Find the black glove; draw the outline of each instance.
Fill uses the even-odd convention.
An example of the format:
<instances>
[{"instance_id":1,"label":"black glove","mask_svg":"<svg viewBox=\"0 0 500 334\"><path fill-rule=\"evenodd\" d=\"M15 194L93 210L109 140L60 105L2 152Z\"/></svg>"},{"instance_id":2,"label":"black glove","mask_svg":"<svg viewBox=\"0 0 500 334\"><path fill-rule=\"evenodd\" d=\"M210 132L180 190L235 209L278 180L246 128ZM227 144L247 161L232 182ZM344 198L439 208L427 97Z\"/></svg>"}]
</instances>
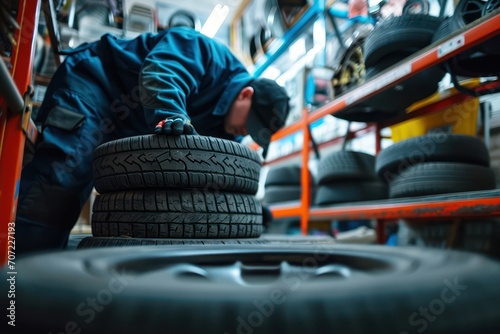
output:
<instances>
[{"instance_id":1,"label":"black glove","mask_svg":"<svg viewBox=\"0 0 500 334\"><path fill-rule=\"evenodd\" d=\"M176 135L187 134L187 135L196 133L193 126L190 122L190 119L184 115L181 114L177 115L171 116L163 120L158 123L155 128L155 133L157 134L172 135Z\"/></svg>"}]
</instances>

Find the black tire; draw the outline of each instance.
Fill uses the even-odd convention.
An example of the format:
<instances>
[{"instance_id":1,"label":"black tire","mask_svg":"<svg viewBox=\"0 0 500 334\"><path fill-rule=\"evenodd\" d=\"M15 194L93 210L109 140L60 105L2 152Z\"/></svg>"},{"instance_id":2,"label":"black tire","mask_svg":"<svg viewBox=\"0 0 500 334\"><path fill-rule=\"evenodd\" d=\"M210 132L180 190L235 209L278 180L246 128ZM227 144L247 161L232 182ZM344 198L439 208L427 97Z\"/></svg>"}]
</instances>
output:
<instances>
[{"instance_id":1,"label":"black tire","mask_svg":"<svg viewBox=\"0 0 500 334\"><path fill-rule=\"evenodd\" d=\"M477 165L458 163L434 162L432 163L422 163L410 167L397 176L390 185L390 198L411 197L464 192L496 189L494 171L490 168Z\"/></svg>"},{"instance_id":2,"label":"black tire","mask_svg":"<svg viewBox=\"0 0 500 334\"><path fill-rule=\"evenodd\" d=\"M191 11L179 9L170 15L167 26L170 27L176 27L180 26L187 27L191 28L195 30L200 30L200 21L196 15Z\"/></svg>"},{"instance_id":3,"label":"black tire","mask_svg":"<svg viewBox=\"0 0 500 334\"><path fill-rule=\"evenodd\" d=\"M375 156L366 153L350 151L337 151L322 157L319 162L318 167L318 184L321 185L328 184L338 180L346 181L355 180L376 180L378 179L375 173Z\"/></svg>"},{"instance_id":4,"label":"black tire","mask_svg":"<svg viewBox=\"0 0 500 334\"><path fill-rule=\"evenodd\" d=\"M454 134L440 133L438 134L428 134L424 136L413 137L396 143L380 151L376 158L375 169L379 178L385 182L389 182L401 172L410 166L424 162L446 162L469 163L488 167L490 162L489 153L487 148L482 140L473 136Z\"/></svg>"},{"instance_id":5,"label":"black tire","mask_svg":"<svg viewBox=\"0 0 500 334\"><path fill-rule=\"evenodd\" d=\"M455 233L455 239L451 247L457 249L480 253L498 257L500 254L500 221L497 219L473 218L461 219L459 223L458 228L454 231L456 220L429 220L421 221L406 220L402 222L414 235L416 241L427 247L444 248L450 247L448 246L450 234Z\"/></svg>"},{"instance_id":6,"label":"black tire","mask_svg":"<svg viewBox=\"0 0 500 334\"><path fill-rule=\"evenodd\" d=\"M337 242L332 237L320 236L291 237L272 235L263 235L258 238L219 239L174 239L170 238L166 239L139 238L101 237L86 237L80 240L76 248L81 249L111 247L151 246L183 246L187 247L194 246L218 246L223 247L233 245L231 246L259 245L263 246L268 245L313 245L320 246L324 244L333 244ZM276 220L276 224L287 223L282 221L290 220L290 226L296 223L297 227L300 223L298 219L281 219ZM286 230L280 234L285 234Z\"/></svg>"},{"instance_id":7,"label":"black tire","mask_svg":"<svg viewBox=\"0 0 500 334\"><path fill-rule=\"evenodd\" d=\"M265 192L262 201L265 204L272 204L282 202L292 201L296 201L301 199L302 189L300 185L282 185L280 186L269 186L265 187Z\"/></svg>"},{"instance_id":8,"label":"black tire","mask_svg":"<svg viewBox=\"0 0 500 334\"><path fill-rule=\"evenodd\" d=\"M405 113L405 110L412 104L431 95L437 91L439 82L443 77L446 72L438 66L435 66L417 74L394 86L363 101L345 109L333 116L350 121L363 122L377 122L386 120ZM412 54L408 52L401 51L389 54L380 59L378 63L366 69L366 80L373 78Z\"/></svg>"},{"instance_id":9,"label":"black tire","mask_svg":"<svg viewBox=\"0 0 500 334\"><path fill-rule=\"evenodd\" d=\"M300 231L300 227L301 223L299 217L291 217L289 218L284 218L274 219L271 224L269 224L263 232L263 235L289 235L294 234L294 230L296 231Z\"/></svg>"},{"instance_id":10,"label":"black tire","mask_svg":"<svg viewBox=\"0 0 500 334\"><path fill-rule=\"evenodd\" d=\"M262 34L263 30L265 33L265 27L261 26L257 31L257 33L251 37L250 44L250 55L252 59L253 63L256 63L259 58L265 54L262 43Z\"/></svg>"},{"instance_id":11,"label":"black tire","mask_svg":"<svg viewBox=\"0 0 500 334\"><path fill-rule=\"evenodd\" d=\"M334 114L332 116L345 120L355 122L380 122L397 116L404 113L404 110L396 110L392 108L390 104L386 104L386 108L381 108L375 107L370 103L370 99L363 101L351 107L348 107Z\"/></svg>"},{"instance_id":12,"label":"black tire","mask_svg":"<svg viewBox=\"0 0 500 334\"><path fill-rule=\"evenodd\" d=\"M260 158L256 152L245 146L238 143L217 138L192 135L173 136L151 135L145 135L126 138L105 143L97 148L94 155L93 169L96 190L100 193L104 193L113 191L152 188L200 188L256 195L261 166Z\"/></svg>"},{"instance_id":13,"label":"black tire","mask_svg":"<svg viewBox=\"0 0 500 334\"><path fill-rule=\"evenodd\" d=\"M91 3L92 2L85 3L85 1L77 1L76 16L74 22L74 28L78 30L80 29L81 21L84 19L91 20L92 24L96 26L113 26L113 15L112 11L106 3L98 2L95 1ZM82 27L83 30L91 24L88 22L86 27Z\"/></svg>"},{"instance_id":14,"label":"black tire","mask_svg":"<svg viewBox=\"0 0 500 334\"><path fill-rule=\"evenodd\" d=\"M344 181L326 185L319 186L315 195L314 203L319 206L340 203L341 203L376 200L381 199L388 199L388 187L386 184L379 181Z\"/></svg>"},{"instance_id":15,"label":"black tire","mask_svg":"<svg viewBox=\"0 0 500 334\"><path fill-rule=\"evenodd\" d=\"M500 66L498 60L498 53L500 41L498 36L497 36L480 45L469 49L449 59L440 65L441 68L448 69L445 65L448 65L450 73L458 76L471 77L483 77L500 75ZM433 41L437 41L445 37L452 35L457 35L463 31L465 26L461 25L456 17L453 16L445 20L436 32Z\"/></svg>"},{"instance_id":16,"label":"black tire","mask_svg":"<svg viewBox=\"0 0 500 334\"><path fill-rule=\"evenodd\" d=\"M427 15L429 12L429 8L430 6L428 1L426 0L407 0L404 5L402 11L403 15L414 15L423 14Z\"/></svg>"},{"instance_id":17,"label":"black tire","mask_svg":"<svg viewBox=\"0 0 500 334\"><path fill-rule=\"evenodd\" d=\"M405 112L405 110L397 105L393 105L393 99L394 99L401 104L401 100L390 91L396 88L391 88L365 100L348 107L334 114L335 117L349 121L358 122L377 122L389 119ZM377 64L371 67L366 69L365 79L368 80L382 72L389 67L397 63L408 56L410 53L398 52L387 56ZM391 104L387 102L391 100Z\"/></svg>"},{"instance_id":18,"label":"black tire","mask_svg":"<svg viewBox=\"0 0 500 334\"><path fill-rule=\"evenodd\" d=\"M475 21L480 18L483 14L484 8L487 1L479 0L460 0L457 4L454 10L453 16L454 20L459 28L463 27Z\"/></svg>"},{"instance_id":19,"label":"black tire","mask_svg":"<svg viewBox=\"0 0 500 334\"><path fill-rule=\"evenodd\" d=\"M423 71L376 95L367 100L371 107L378 110L395 111L404 111L414 103L427 97L435 93L438 89L439 83L446 72L438 66L435 66ZM411 55L410 53L398 52L386 56L382 59L380 59L378 63L367 69L366 78L370 79Z\"/></svg>"},{"instance_id":20,"label":"black tire","mask_svg":"<svg viewBox=\"0 0 500 334\"><path fill-rule=\"evenodd\" d=\"M396 52L406 52L413 53L429 45L435 32L441 23L442 19L428 15L403 15L401 16L388 18L375 28L365 41L364 48L365 66L370 67L378 63L381 59L390 54Z\"/></svg>"},{"instance_id":21,"label":"black tire","mask_svg":"<svg viewBox=\"0 0 500 334\"><path fill-rule=\"evenodd\" d=\"M461 252L397 247L338 245L332 246L303 245L273 246L229 245L223 248L206 246L176 247L172 246L134 247L128 253L123 247L81 250L74 252L61 252L28 257L16 260L16 271L24 274L16 276L16 329L24 333L63 332L68 328L80 329L85 333L226 333L303 333L406 333L426 329L428 333L498 333L500 329L500 291L497 286L500 275L500 263L482 256ZM8 291L7 281L3 279L0 285L3 291ZM10 277L5 267L2 277Z\"/></svg>"},{"instance_id":22,"label":"black tire","mask_svg":"<svg viewBox=\"0 0 500 334\"><path fill-rule=\"evenodd\" d=\"M486 42L481 44L481 49L487 54L500 55L500 35L495 35L497 36L493 37ZM500 0L488 0L486 4L484 5L482 15L484 16L488 15L492 12L500 8Z\"/></svg>"},{"instance_id":23,"label":"black tire","mask_svg":"<svg viewBox=\"0 0 500 334\"><path fill-rule=\"evenodd\" d=\"M288 185L301 185L301 167L298 165L285 165L283 166L279 166L272 168L270 168L267 174L265 182L265 187L271 186Z\"/></svg>"},{"instance_id":24,"label":"black tire","mask_svg":"<svg viewBox=\"0 0 500 334\"><path fill-rule=\"evenodd\" d=\"M132 191L108 193L97 196L94 202L92 218L92 232L93 236L112 237L163 238L235 238L256 237L260 235L262 227L262 206L253 196L244 194L235 194L204 190L177 190L173 191L157 190L137 190Z\"/></svg>"}]
</instances>

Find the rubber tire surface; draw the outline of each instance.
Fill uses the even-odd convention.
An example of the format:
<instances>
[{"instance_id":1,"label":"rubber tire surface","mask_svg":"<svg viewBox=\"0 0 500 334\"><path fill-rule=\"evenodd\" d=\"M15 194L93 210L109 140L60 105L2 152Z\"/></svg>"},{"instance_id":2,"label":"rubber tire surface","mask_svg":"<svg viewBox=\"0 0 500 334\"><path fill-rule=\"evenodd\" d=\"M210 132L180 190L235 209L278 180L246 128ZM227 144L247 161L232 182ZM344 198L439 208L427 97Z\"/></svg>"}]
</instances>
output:
<instances>
[{"instance_id":1,"label":"rubber tire surface","mask_svg":"<svg viewBox=\"0 0 500 334\"><path fill-rule=\"evenodd\" d=\"M282 165L284 166L279 166L272 168L270 168L267 174L265 182L265 187L269 186L290 185L301 185L301 167L298 165Z\"/></svg>"},{"instance_id":2,"label":"rubber tire surface","mask_svg":"<svg viewBox=\"0 0 500 334\"><path fill-rule=\"evenodd\" d=\"M340 203L386 199L388 198L388 187L386 184L379 181L344 181L331 184L319 186L315 196L314 203L319 206L324 205Z\"/></svg>"},{"instance_id":3,"label":"rubber tire surface","mask_svg":"<svg viewBox=\"0 0 500 334\"><path fill-rule=\"evenodd\" d=\"M399 173L410 166L424 162L454 162L475 164L488 167L490 163L490 159L488 149L482 140L476 137L465 135L441 133L420 136L411 138L395 143L380 151L376 157L375 170L380 179L385 182L389 182Z\"/></svg>"},{"instance_id":4,"label":"rubber tire surface","mask_svg":"<svg viewBox=\"0 0 500 334\"><path fill-rule=\"evenodd\" d=\"M446 72L437 65L413 76L396 85L352 106L346 108L339 112L334 114L334 116L348 121L367 122L377 122L392 118L400 114L404 114L406 109L412 104L431 95L437 91L439 82L443 77ZM410 52L398 51L385 56L376 64L366 69L366 80L372 79L389 68L411 55Z\"/></svg>"},{"instance_id":5,"label":"rubber tire surface","mask_svg":"<svg viewBox=\"0 0 500 334\"><path fill-rule=\"evenodd\" d=\"M346 108L334 114L335 117L349 121L360 122L377 122L392 118L400 114L404 113L404 110L397 105L393 105L392 102L395 97L397 104L401 104L401 99L399 99L398 95L394 96L393 92L390 91L395 89L394 87L379 93L371 97ZM367 81L397 63L411 54L408 52L396 52L386 56L376 64L366 69L365 79ZM391 104L387 102L391 100Z\"/></svg>"},{"instance_id":6,"label":"rubber tire surface","mask_svg":"<svg viewBox=\"0 0 500 334\"><path fill-rule=\"evenodd\" d=\"M259 236L262 228L262 207L259 201L252 195L227 193L205 190L177 190L173 191L157 190L138 190L108 193L96 196L93 207L92 222L92 232L93 236L112 237L121 236L143 238L234 238L255 237Z\"/></svg>"},{"instance_id":7,"label":"rubber tire surface","mask_svg":"<svg viewBox=\"0 0 500 334\"><path fill-rule=\"evenodd\" d=\"M413 53L431 44L432 39L435 32L441 23L443 19L428 15L419 14L417 15L405 15L388 18L375 28L365 41L364 48L365 66L370 67L376 64L383 58L391 53L403 51Z\"/></svg>"},{"instance_id":8,"label":"rubber tire surface","mask_svg":"<svg viewBox=\"0 0 500 334\"><path fill-rule=\"evenodd\" d=\"M348 181L349 180L376 180L378 179L375 173L375 156L363 152L345 151L336 151L338 152L333 152L321 158L318 165L318 184L321 185L331 183L338 180Z\"/></svg>"},{"instance_id":9,"label":"rubber tire surface","mask_svg":"<svg viewBox=\"0 0 500 334\"><path fill-rule=\"evenodd\" d=\"M302 189L300 185L291 185L273 186L269 186L265 187L264 198L263 196L262 202L266 204L270 204L282 202L301 200Z\"/></svg>"},{"instance_id":10,"label":"rubber tire surface","mask_svg":"<svg viewBox=\"0 0 500 334\"><path fill-rule=\"evenodd\" d=\"M371 107L377 110L382 110L385 112L391 112L404 111L414 103L428 97L437 91L439 83L444 76L446 72L438 66L434 66L417 74L382 92L374 96L367 100ZM411 55L410 53L397 52L386 56L382 59L380 59L378 63L367 69L366 76L367 80L377 75Z\"/></svg>"},{"instance_id":11,"label":"rubber tire surface","mask_svg":"<svg viewBox=\"0 0 500 334\"><path fill-rule=\"evenodd\" d=\"M471 218L460 220L460 224L458 229L455 233L456 238L453 244L453 248L486 254L499 257L500 253L500 220L493 218ZM430 219L425 221L417 220L404 220L403 223L411 230L421 243L428 247L447 248L448 239L454 227L455 220L434 220Z\"/></svg>"},{"instance_id":12,"label":"rubber tire surface","mask_svg":"<svg viewBox=\"0 0 500 334\"><path fill-rule=\"evenodd\" d=\"M193 135L170 136L156 135L146 135L126 138L106 143L98 147L94 154L93 170L96 190L100 193L122 190L153 188L203 188L256 195L261 165L260 158L256 152L241 144L223 139Z\"/></svg>"},{"instance_id":13,"label":"rubber tire surface","mask_svg":"<svg viewBox=\"0 0 500 334\"><path fill-rule=\"evenodd\" d=\"M500 66L498 60L498 46L500 43L500 37L496 36L482 44L471 48L451 58L438 66L446 70L445 63L449 65L451 73L458 76L473 77L484 77L500 75ZM452 35L458 35L465 30L465 25L459 23L460 21L457 17L453 16L446 19L437 30L433 38L433 42L440 40L442 38Z\"/></svg>"},{"instance_id":14,"label":"rubber tire surface","mask_svg":"<svg viewBox=\"0 0 500 334\"><path fill-rule=\"evenodd\" d=\"M314 245L333 244L336 242L334 238L330 237L308 236L304 238L299 238L295 237L291 238L270 236L263 235L258 238L224 239L156 239L148 238L96 237L87 237L81 240L77 246L77 249L112 247L150 246L184 246L188 247L193 246L213 246L217 245L221 247L228 245L265 245ZM290 220L292 224L296 222L297 227L299 223L298 219L284 218L286 219L278 219L272 222L277 224L286 223L285 220ZM282 234L286 233L285 229Z\"/></svg>"},{"instance_id":15,"label":"rubber tire surface","mask_svg":"<svg viewBox=\"0 0 500 334\"><path fill-rule=\"evenodd\" d=\"M390 197L392 198L421 196L472 191L488 190L495 189L495 175L491 168L477 165L458 163L432 162L434 163L422 163L410 167L397 176L390 185Z\"/></svg>"},{"instance_id":16,"label":"rubber tire surface","mask_svg":"<svg viewBox=\"0 0 500 334\"><path fill-rule=\"evenodd\" d=\"M85 333L201 333L248 332L257 327L257 333L401 333L427 329L426 333L498 333L500 329L500 290L496 288L500 270L500 264L485 257L467 253L416 248L347 245L319 246L228 246L224 248L206 246L177 248L172 246L134 247L127 253L123 247L80 250L73 252L60 252L16 259L16 270L24 274L16 276L16 328L25 333L59 333L68 328L79 328ZM239 261L247 265L251 276L251 264L262 263L270 274L263 284L236 285L204 278L198 269L219 263L230 265ZM318 273L308 276L307 270L315 271L336 264L351 270L352 278L341 275L323 276ZM282 261L295 264L302 270L277 279L274 268ZM165 274L175 264L185 264L186 270L172 277ZM1 291L9 291L5 278L0 284ZM429 321L418 311L424 308L433 321ZM4 267L3 277L9 277ZM248 282L245 274L242 279Z\"/></svg>"}]
</instances>

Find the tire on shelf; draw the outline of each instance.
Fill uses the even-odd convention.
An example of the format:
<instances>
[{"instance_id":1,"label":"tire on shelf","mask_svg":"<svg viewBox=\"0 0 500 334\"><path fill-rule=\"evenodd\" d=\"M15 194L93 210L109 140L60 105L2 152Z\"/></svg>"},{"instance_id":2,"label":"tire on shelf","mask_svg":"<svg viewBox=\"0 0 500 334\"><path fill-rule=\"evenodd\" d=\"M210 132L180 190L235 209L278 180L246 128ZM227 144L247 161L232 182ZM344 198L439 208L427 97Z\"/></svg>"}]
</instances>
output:
<instances>
[{"instance_id":1,"label":"tire on shelf","mask_svg":"<svg viewBox=\"0 0 500 334\"><path fill-rule=\"evenodd\" d=\"M422 49L430 44L435 32L441 24L442 19L437 17L422 14L412 15L411 14L388 18L375 28L365 41L364 48L365 66L370 67L376 64L387 55L396 52L406 52L413 53Z\"/></svg>"},{"instance_id":2,"label":"tire on shelf","mask_svg":"<svg viewBox=\"0 0 500 334\"><path fill-rule=\"evenodd\" d=\"M461 163L437 162L431 162L427 163L422 163L409 167L401 173L390 183L390 198L411 197L464 192L487 190L495 189L496 185L494 172L491 168L477 165Z\"/></svg>"},{"instance_id":3,"label":"tire on shelf","mask_svg":"<svg viewBox=\"0 0 500 334\"><path fill-rule=\"evenodd\" d=\"M410 166L425 162L446 162L469 163L488 167L490 162L489 152L486 146L482 140L476 137L466 135L443 133L433 133L422 136L414 137L395 143L380 151L376 157L375 168L377 174L382 181L389 182L401 172Z\"/></svg>"},{"instance_id":4,"label":"tire on shelf","mask_svg":"<svg viewBox=\"0 0 500 334\"><path fill-rule=\"evenodd\" d=\"M278 327L282 333L309 333L329 331L355 334L376 333L414 332L425 323L432 333L498 333L500 329L500 309L496 306L500 297L497 280L500 275L500 265L496 260L470 253L409 247L395 247L348 245L262 245L192 246L133 247L126 251L123 247L88 249L31 256L16 260L16 269L24 274L16 277L16 327L22 332L63 332L68 328L77 328L90 333L147 333L167 331L174 333L219 333L258 328L259 333L275 333ZM428 322L417 312L423 306L436 321ZM2 279L1 287L7 292L8 282ZM3 267L3 274L7 277L7 269ZM96 304L88 304L90 298Z\"/></svg>"},{"instance_id":5,"label":"tire on shelf","mask_svg":"<svg viewBox=\"0 0 500 334\"><path fill-rule=\"evenodd\" d=\"M434 66L415 75L394 86L389 88L382 92L370 98L366 102L373 108L379 110L384 110L397 112L402 110L403 114L407 108L416 102L426 98L438 91L439 83L444 76L446 72L438 66ZM367 69L366 76L367 80L372 78L411 55L410 53L398 52L389 55L380 60L378 63Z\"/></svg>"},{"instance_id":6,"label":"tire on shelf","mask_svg":"<svg viewBox=\"0 0 500 334\"><path fill-rule=\"evenodd\" d=\"M98 147L94 154L93 169L96 190L101 193L123 190L129 190L151 188L195 188L214 189L219 191L252 194L257 193L261 164L259 154L247 147L238 143L218 138L193 135L170 136L154 135L145 135L116 140L104 144Z\"/></svg>"},{"instance_id":7,"label":"tire on shelf","mask_svg":"<svg viewBox=\"0 0 500 334\"><path fill-rule=\"evenodd\" d=\"M438 66L434 66L407 79L402 82L352 106L345 108L333 116L350 121L367 122L376 122L388 119L404 113L406 109L414 103L427 97L433 94L437 91L439 83L445 74L444 70ZM377 63L366 69L366 80L370 80L394 65L411 55L411 53L402 51L398 51L386 56Z\"/></svg>"},{"instance_id":8,"label":"tire on shelf","mask_svg":"<svg viewBox=\"0 0 500 334\"><path fill-rule=\"evenodd\" d=\"M270 168L266 176L265 183L264 182L265 187L271 186L292 185L301 185L301 166L297 164L289 164Z\"/></svg>"},{"instance_id":9,"label":"tire on shelf","mask_svg":"<svg viewBox=\"0 0 500 334\"><path fill-rule=\"evenodd\" d=\"M262 207L260 203L254 196L245 194L224 193L219 191L190 189L191 190L141 190L105 193L97 196L94 202L92 218L92 235L98 237L166 238L241 238L258 237L262 229Z\"/></svg>"},{"instance_id":10,"label":"tire on shelf","mask_svg":"<svg viewBox=\"0 0 500 334\"><path fill-rule=\"evenodd\" d=\"M265 192L262 201L265 204L271 204L283 202L294 201L298 201L301 199L302 189L299 183L298 185L274 185L265 187Z\"/></svg>"},{"instance_id":11,"label":"tire on shelf","mask_svg":"<svg viewBox=\"0 0 500 334\"><path fill-rule=\"evenodd\" d=\"M425 221L408 219L401 222L412 234L415 241L411 240L412 242L420 244L422 246L438 248L450 248L485 254L496 257L500 257L500 220L493 218L467 218L458 220L456 219L442 219L438 220L430 219ZM454 240L450 244L449 237L455 228ZM459 225L457 230L456 226L457 222Z\"/></svg>"},{"instance_id":12,"label":"tire on shelf","mask_svg":"<svg viewBox=\"0 0 500 334\"><path fill-rule=\"evenodd\" d=\"M452 74L459 76L470 77L484 77L500 75L500 66L498 63L498 46L500 43L500 37L494 37L482 44L464 51L440 64L440 67L448 71ZM443 38L452 35L461 35L457 32L463 32L465 26L460 18L459 20L455 15L445 19L434 35L433 42L437 42ZM474 1L475 4L481 1Z\"/></svg>"},{"instance_id":13,"label":"tire on shelf","mask_svg":"<svg viewBox=\"0 0 500 334\"><path fill-rule=\"evenodd\" d=\"M340 180L344 181L353 180L378 180L377 176L375 173L375 156L363 152L347 151L337 151L322 157L318 164L318 185L328 184Z\"/></svg>"},{"instance_id":14,"label":"tire on shelf","mask_svg":"<svg viewBox=\"0 0 500 334\"><path fill-rule=\"evenodd\" d=\"M493 37L486 42L481 45L482 50L488 54L499 55L500 55L500 35L495 35L497 36ZM488 0L486 4L484 5L482 14L483 16L488 15L492 12L499 9L500 7L500 2L497 0Z\"/></svg>"},{"instance_id":15,"label":"tire on shelf","mask_svg":"<svg viewBox=\"0 0 500 334\"><path fill-rule=\"evenodd\" d=\"M315 195L314 203L319 206L332 204L352 202L377 200L382 199L388 199L388 188L387 184L377 181L344 181L325 185L319 185Z\"/></svg>"}]
</instances>

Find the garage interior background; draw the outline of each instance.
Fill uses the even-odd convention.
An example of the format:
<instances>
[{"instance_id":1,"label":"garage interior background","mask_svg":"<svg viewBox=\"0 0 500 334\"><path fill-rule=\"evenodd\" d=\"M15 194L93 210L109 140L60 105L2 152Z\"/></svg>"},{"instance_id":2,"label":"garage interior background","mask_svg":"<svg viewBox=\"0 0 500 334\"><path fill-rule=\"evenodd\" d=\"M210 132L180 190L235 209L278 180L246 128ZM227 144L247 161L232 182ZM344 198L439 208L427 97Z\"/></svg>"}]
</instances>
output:
<instances>
[{"instance_id":1,"label":"garage interior background","mask_svg":"<svg viewBox=\"0 0 500 334\"><path fill-rule=\"evenodd\" d=\"M200 1L146 0L142 1L120 0L114 2L124 9L118 16L110 19L105 9L109 7L108 1L80 0L76 2L62 1L70 18L58 22L60 41L63 47L74 47L83 42L98 39L103 33L110 32L126 38L130 38L144 31L156 31L167 26L173 14L183 9L191 14L201 30L229 46L247 66L250 72L258 72L260 66L269 60L265 52L274 49L281 42L279 34L283 34L276 22L276 14L271 11L278 0L210 0ZM327 23L318 19L313 25L303 31L291 47L259 75L275 79L286 88L291 98L292 111L287 123L289 125L300 119L303 109L307 106L313 109L322 105L309 106L305 96L306 82L310 69L325 62L331 49L339 46L328 42L328 30ZM294 163L300 163L300 153L303 143L302 133L297 133L272 143L268 157L268 165L264 166L261 179L264 180L270 165L274 167ZM322 149L322 154L340 150L343 142L333 140L344 137L348 125L347 121L329 115L311 125L312 135L318 144L331 143ZM497 188L500 183L500 99L498 94L482 97L481 101L490 113L490 135L489 146L492 166L497 177ZM40 103L43 98L46 85L55 68L54 62L45 60L34 70L38 73L34 101ZM348 148L354 151L375 154L375 134L370 131L347 142ZM39 42L48 58L53 57L47 37L46 22L41 14L39 31L41 38ZM90 201L75 229L85 230L89 226L91 202ZM135 27L126 21L120 28L119 16L131 16L134 12L138 13ZM326 6L344 10L349 6L343 1L327 1ZM429 11L431 15L439 15L440 7L437 0L431 0ZM215 15L215 22L221 25L211 32L209 17ZM441 90L451 86L450 79L445 76L440 85ZM72 10L88 14L77 22L76 16L71 16ZM452 1L446 1L445 13L452 13L454 5ZM311 172L315 175L317 162L313 157L309 164ZM361 129L366 125L362 123L351 123L351 130ZM262 181L257 196L262 197L264 193L264 186ZM297 4L310 5L316 1L296 1ZM383 139L382 148L391 144L391 139ZM294 14L300 17L300 10L290 11L291 18ZM386 128L383 136L390 138L390 129ZM346 22L346 18L338 18L339 25ZM330 95L323 103L329 102L334 96ZM259 37L260 45L256 45L255 36ZM479 118L478 130L484 123ZM252 145L248 137L244 144ZM36 53L40 57L42 52Z\"/></svg>"}]
</instances>

